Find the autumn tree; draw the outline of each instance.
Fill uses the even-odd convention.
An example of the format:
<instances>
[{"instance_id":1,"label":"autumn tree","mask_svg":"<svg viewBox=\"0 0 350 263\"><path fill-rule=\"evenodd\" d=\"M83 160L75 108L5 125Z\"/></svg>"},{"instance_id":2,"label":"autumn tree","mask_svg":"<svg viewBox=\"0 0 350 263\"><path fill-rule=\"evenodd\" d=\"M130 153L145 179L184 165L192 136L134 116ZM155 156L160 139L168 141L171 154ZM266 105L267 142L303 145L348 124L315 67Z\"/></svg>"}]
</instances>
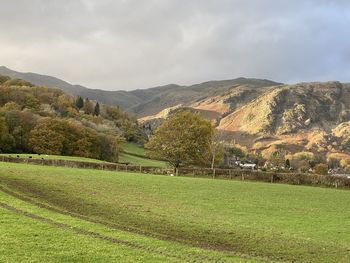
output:
<instances>
[{"instance_id":1,"label":"autumn tree","mask_svg":"<svg viewBox=\"0 0 350 263\"><path fill-rule=\"evenodd\" d=\"M177 113L167 120L160 126L158 128L145 146L150 157L167 161L174 167L176 168L182 165L200 164L205 159L210 150L210 146L214 133L214 129L209 121L207 121L197 114L192 113L188 111L183 111Z\"/></svg>"},{"instance_id":2,"label":"autumn tree","mask_svg":"<svg viewBox=\"0 0 350 263\"><path fill-rule=\"evenodd\" d=\"M43 153L47 154L58 155L62 154L63 146L65 139L64 135L60 130L61 122L55 119L48 118L44 118L39 122L31 132L30 135L29 143L35 153Z\"/></svg>"},{"instance_id":3,"label":"autumn tree","mask_svg":"<svg viewBox=\"0 0 350 263\"><path fill-rule=\"evenodd\" d=\"M327 175L328 173L328 166L329 165L325 164L319 163L321 164L317 164L315 167L315 172L316 174Z\"/></svg>"},{"instance_id":4,"label":"autumn tree","mask_svg":"<svg viewBox=\"0 0 350 263\"><path fill-rule=\"evenodd\" d=\"M282 151L278 151L274 153L273 153L270 158L269 160L272 165L276 167L280 167L284 165L285 165L285 153Z\"/></svg>"},{"instance_id":5,"label":"autumn tree","mask_svg":"<svg viewBox=\"0 0 350 263\"><path fill-rule=\"evenodd\" d=\"M11 152L14 150L15 146L15 141L13 137L9 132L8 127L4 118L0 117L0 152Z\"/></svg>"},{"instance_id":6,"label":"autumn tree","mask_svg":"<svg viewBox=\"0 0 350 263\"><path fill-rule=\"evenodd\" d=\"M10 133L13 137L15 141L15 147L16 151L21 152L23 151L26 152L30 151L29 143L29 139L30 133L36 124L37 118L31 111L28 110L24 111L12 110L6 112L5 115L6 123L8 127Z\"/></svg>"},{"instance_id":7,"label":"autumn tree","mask_svg":"<svg viewBox=\"0 0 350 263\"><path fill-rule=\"evenodd\" d=\"M84 103L83 109L85 114L93 114L94 110L94 107L92 102L87 98Z\"/></svg>"}]
</instances>

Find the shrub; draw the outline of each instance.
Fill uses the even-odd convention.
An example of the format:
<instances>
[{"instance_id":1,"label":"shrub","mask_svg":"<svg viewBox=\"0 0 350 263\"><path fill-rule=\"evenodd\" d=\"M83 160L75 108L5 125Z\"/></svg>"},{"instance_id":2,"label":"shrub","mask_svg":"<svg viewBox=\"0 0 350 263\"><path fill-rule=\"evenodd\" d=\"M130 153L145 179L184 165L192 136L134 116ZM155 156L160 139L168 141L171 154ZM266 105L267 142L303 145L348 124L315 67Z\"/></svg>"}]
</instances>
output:
<instances>
[{"instance_id":1,"label":"shrub","mask_svg":"<svg viewBox=\"0 0 350 263\"><path fill-rule=\"evenodd\" d=\"M327 175L328 173L328 165L326 164L317 164L315 167L315 173L318 174Z\"/></svg>"}]
</instances>

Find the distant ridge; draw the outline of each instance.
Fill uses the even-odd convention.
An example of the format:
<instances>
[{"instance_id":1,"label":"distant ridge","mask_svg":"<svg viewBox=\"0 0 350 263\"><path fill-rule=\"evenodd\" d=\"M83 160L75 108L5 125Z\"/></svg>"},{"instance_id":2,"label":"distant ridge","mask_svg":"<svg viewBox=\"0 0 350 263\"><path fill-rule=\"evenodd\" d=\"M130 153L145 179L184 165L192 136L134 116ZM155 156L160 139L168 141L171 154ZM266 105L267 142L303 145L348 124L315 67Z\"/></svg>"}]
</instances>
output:
<instances>
[{"instance_id":1,"label":"distant ridge","mask_svg":"<svg viewBox=\"0 0 350 263\"><path fill-rule=\"evenodd\" d=\"M92 89L79 85L74 85L55 77L33 73L24 73L15 71L4 66L0 66L0 75L4 75L13 78L17 78L25 80L37 85L59 88L72 95L80 96L112 105L118 106L127 112L132 113L138 116L145 116L155 114L164 109L179 104L184 104L223 92L233 86L242 85L250 85L258 88L279 85L279 83L268 80L255 79L251 78L240 78L229 80L218 80L205 82L188 86L182 86L173 84L145 89L141 89L130 91L109 91L96 89Z\"/></svg>"},{"instance_id":2,"label":"distant ridge","mask_svg":"<svg viewBox=\"0 0 350 263\"><path fill-rule=\"evenodd\" d=\"M15 71L8 68L4 66L0 66L0 75L8 76L12 78L16 78L25 80L30 82L36 85L49 87L54 88L58 88L72 95L80 96L112 105L119 106L123 109L127 109L129 105L139 103L139 98L128 92L124 91L109 91L94 89L90 89L80 85L74 85L62 80L55 77L33 73L24 73Z\"/></svg>"}]
</instances>

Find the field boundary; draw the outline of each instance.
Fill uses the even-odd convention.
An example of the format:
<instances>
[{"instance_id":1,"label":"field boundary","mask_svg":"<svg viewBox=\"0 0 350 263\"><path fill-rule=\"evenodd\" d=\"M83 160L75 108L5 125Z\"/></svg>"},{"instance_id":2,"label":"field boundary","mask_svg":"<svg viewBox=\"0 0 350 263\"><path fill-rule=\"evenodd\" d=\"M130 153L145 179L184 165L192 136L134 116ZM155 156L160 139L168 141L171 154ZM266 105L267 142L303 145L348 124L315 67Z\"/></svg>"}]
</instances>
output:
<instances>
[{"instance_id":1,"label":"field boundary","mask_svg":"<svg viewBox=\"0 0 350 263\"><path fill-rule=\"evenodd\" d=\"M133 172L142 173L175 176L183 176L199 178L205 178L248 181L255 181L273 183L279 183L295 185L307 185L328 187L337 188L350 189L350 179L342 176L337 176L297 173L290 173L268 172L244 170L233 169L203 168L180 168L174 169L144 166L140 165L131 165L111 163L96 163L80 161L44 159L36 159L5 156L0 156L0 162L23 163L52 166L89 169L113 171Z\"/></svg>"}]
</instances>

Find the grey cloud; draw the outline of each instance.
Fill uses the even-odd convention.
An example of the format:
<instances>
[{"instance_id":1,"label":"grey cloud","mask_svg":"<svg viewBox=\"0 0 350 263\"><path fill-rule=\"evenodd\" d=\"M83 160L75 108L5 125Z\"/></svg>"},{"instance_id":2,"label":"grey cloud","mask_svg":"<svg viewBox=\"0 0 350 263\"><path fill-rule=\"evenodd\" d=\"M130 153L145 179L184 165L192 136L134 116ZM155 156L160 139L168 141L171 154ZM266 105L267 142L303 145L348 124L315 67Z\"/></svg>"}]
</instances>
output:
<instances>
[{"instance_id":1,"label":"grey cloud","mask_svg":"<svg viewBox=\"0 0 350 263\"><path fill-rule=\"evenodd\" d=\"M93 88L110 89L109 90L143 88L170 83L189 84L214 79L234 78L242 76L273 79L277 81L290 82L317 80L332 80L349 81L350 65L350 26L350 2L343 0L297 0L293 1L285 0L201 0L176 1L172 0L50 0L0 0L0 63L18 71L29 71L52 75Z\"/></svg>"}]
</instances>

